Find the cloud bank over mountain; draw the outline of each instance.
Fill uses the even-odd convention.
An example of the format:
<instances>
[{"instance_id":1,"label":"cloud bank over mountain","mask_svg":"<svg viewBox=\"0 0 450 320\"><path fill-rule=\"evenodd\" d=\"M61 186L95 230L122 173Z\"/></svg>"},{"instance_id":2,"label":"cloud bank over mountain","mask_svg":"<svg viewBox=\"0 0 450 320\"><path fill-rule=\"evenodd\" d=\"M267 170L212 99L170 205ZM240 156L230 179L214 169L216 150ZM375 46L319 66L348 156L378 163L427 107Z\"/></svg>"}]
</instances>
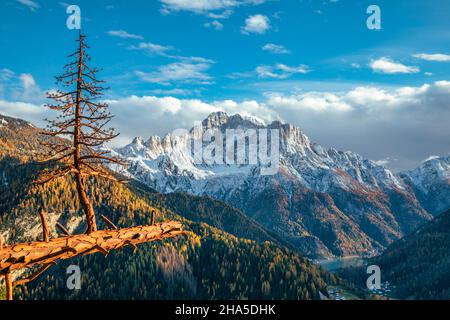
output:
<instances>
[{"instance_id":1,"label":"cloud bank over mountain","mask_svg":"<svg viewBox=\"0 0 450 320\"><path fill-rule=\"evenodd\" d=\"M450 152L448 126L450 122L450 81L439 81L417 87L402 87L395 89L384 89L374 86L363 86L340 92L316 92L312 91L289 95L277 93L267 93L261 101L247 100L238 101L226 100L208 102L198 99L183 99L167 96L131 96L107 100L111 105L112 111L116 116L112 123L122 134L115 142L116 146L128 143L135 136L163 135L178 128L191 128L194 122L202 119L212 112L224 111L230 114L238 113L257 117L265 121L280 120L287 121L300 127L314 140L322 144L358 152L371 159L383 161L395 170L411 168L432 154L446 155ZM22 117L38 124L42 124L42 119L49 116L48 111L34 103L24 102L10 102L0 99L0 113L12 116Z\"/></svg>"},{"instance_id":2,"label":"cloud bank over mountain","mask_svg":"<svg viewBox=\"0 0 450 320\"><path fill-rule=\"evenodd\" d=\"M358 87L346 92L307 92L294 95L268 94L263 101L248 100L239 102L231 100L207 102L195 99L180 99L171 97L133 96L110 101L113 111L117 115L116 124L124 134L121 143L130 140L129 137L141 135L146 136L150 133L162 135L177 128L190 128L193 123L215 111L224 111L231 114L236 113L255 116L265 121L280 120L288 121L302 128L313 139L325 145L331 145L348 150L355 150L373 159L386 161L394 169L404 169L412 167L431 154L448 154L450 150L448 143L448 124L450 120L450 81L440 81L418 87L402 87L391 91L375 87Z\"/></svg>"}]
</instances>

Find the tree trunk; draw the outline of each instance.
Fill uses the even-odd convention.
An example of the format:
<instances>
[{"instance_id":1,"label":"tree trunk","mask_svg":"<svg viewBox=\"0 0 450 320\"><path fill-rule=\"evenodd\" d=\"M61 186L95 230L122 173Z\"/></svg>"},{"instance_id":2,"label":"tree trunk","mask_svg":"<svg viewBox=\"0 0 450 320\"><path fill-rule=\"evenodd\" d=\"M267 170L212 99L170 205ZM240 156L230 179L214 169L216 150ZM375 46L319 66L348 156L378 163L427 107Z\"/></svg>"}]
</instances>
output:
<instances>
[{"instance_id":1,"label":"tree trunk","mask_svg":"<svg viewBox=\"0 0 450 320\"><path fill-rule=\"evenodd\" d=\"M74 155L74 164L75 168L78 172L76 174L76 186L79 199L86 219L87 227L86 233L89 234L96 231L97 229L95 214L93 207L87 195L81 174L82 168L80 163L81 151L81 146L80 142L81 138L81 118L82 114L81 110L82 94L82 84L84 51L81 33L80 34L79 60L78 62L77 87L75 111L74 141L74 146L75 150Z\"/></svg>"},{"instance_id":2,"label":"tree trunk","mask_svg":"<svg viewBox=\"0 0 450 320\"><path fill-rule=\"evenodd\" d=\"M53 238L48 242L43 242L21 243L5 247L0 252L0 275L7 276L9 272L19 269L40 266L75 257L100 252L106 254L110 251L120 249L126 246L131 246L135 248L139 244L175 237L184 233L180 222L172 221L163 223L152 226L140 226L115 230L102 230L94 232L90 234L72 235L67 237Z\"/></svg>"},{"instance_id":3,"label":"tree trunk","mask_svg":"<svg viewBox=\"0 0 450 320\"><path fill-rule=\"evenodd\" d=\"M76 184L78 196L84 213L86 218L87 228L86 233L89 234L93 232L97 231L97 227L94 209L86 193L85 189L81 175L77 173L76 176Z\"/></svg>"},{"instance_id":4,"label":"tree trunk","mask_svg":"<svg viewBox=\"0 0 450 320\"><path fill-rule=\"evenodd\" d=\"M50 239L48 242L41 241L29 243L21 243L1 248L0 251L0 276L5 276L6 290L6 300L13 300L13 290L15 286L23 285L34 280L60 260L70 259L79 256L89 255L99 252L106 255L113 250L119 250L126 246L132 246L136 251L138 243L139 244L175 237L184 233L180 222L170 221L164 223L152 226L142 226L120 229L95 231L89 234L74 235L70 236ZM40 267L37 271L26 278L12 282L11 271L33 267Z\"/></svg>"},{"instance_id":5,"label":"tree trunk","mask_svg":"<svg viewBox=\"0 0 450 320\"><path fill-rule=\"evenodd\" d=\"M47 215L45 211L41 208L39 211L39 214L40 216L43 234L43 240L44 242L48 242L49 240L49 231L47 219ZM1 246L0 248L1 250Z\"/></svg>"},{"instance_id":6,"label":"tree trunk","mask_svg":"<svg viewBox=\"0 0 450 320\"><path fill-rule=\"evenodd\" d=\"M8 300L13 300L13 285L11 277L11 274L9 270L7 273L6 271L5 278L6 288L5 299Z\"/></svg>"}]
</instances>

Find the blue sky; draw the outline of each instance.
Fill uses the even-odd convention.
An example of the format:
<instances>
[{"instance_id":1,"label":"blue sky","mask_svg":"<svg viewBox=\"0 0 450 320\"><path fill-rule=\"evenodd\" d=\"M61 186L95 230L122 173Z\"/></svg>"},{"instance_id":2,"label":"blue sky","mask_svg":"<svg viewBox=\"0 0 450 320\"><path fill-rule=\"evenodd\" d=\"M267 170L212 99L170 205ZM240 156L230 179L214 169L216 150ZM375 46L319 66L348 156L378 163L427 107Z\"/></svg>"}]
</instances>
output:
<instances>
[{"instance_id":1,"label":"blue sky","mask_svg":"<svg viewBox=\"0 0 450 320\"><path fill-rule=\"evenodd\" d=\"M215 109L252 114L267 120L278 118L301 126L311 138L324 144L357 151L370 158L386 162L399 169L410 167L428 155L448 153L448 129L440 112L448 113L446 98L450 67L450 2L443 0L370 0L277 0L171 0L149 1L97 0L69 2L81 6L83 32L88 36L93 64L104 69L102 75L112 89L106 94L118 114L118 120L129 119L139 130L117 124L124 133L121 144L134 135L162 134L179 126L187 126ZM66 29L66 2L45 0L4 0L0 4L0 113L24 117L39 123L43 92L54 87L53 77L61 72L67 54L73 51L77 32ZM376 3L381 9L382 30L369 30L366 25L367 7ZM431 128L421 121L425 107L428 115L435 115L437 123ZM408 143L412 133L427 135L419 146ZM393 105L385 114L380 108L387 105ZM371 120L375 112L377 120ZM394 140L389 146L386 140Z\"/></svg>"}]
</instances>

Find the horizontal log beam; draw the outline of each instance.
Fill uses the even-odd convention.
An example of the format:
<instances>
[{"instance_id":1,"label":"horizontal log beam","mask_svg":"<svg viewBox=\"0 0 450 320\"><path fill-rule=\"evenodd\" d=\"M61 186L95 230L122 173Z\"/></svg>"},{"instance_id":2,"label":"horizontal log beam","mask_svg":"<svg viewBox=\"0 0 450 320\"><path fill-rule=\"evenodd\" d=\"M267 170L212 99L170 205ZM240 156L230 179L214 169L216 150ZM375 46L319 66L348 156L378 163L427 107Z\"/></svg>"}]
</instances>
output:
<instances>
[{"instance_id":1,"label":"horizontal log beam","mask_svg":"<svg viewBox=\"0 0 450 320\"><path fill-rule=\"evenodd\" d=\"M42 242L22 243L4 247L0 249L0 274L5 276L7 272L19 269L41 265L46 265L61 260L73 258L77 256L91 254L98 252L106 254L111 250L119 249L128 245L136 248L136 245L166 238L172 238L183 233L181 222L170 221L152 226L140 226L115 230L102 230L87 234L74 235L52 239L47 242Z\"/></svg>"}]
</instances>

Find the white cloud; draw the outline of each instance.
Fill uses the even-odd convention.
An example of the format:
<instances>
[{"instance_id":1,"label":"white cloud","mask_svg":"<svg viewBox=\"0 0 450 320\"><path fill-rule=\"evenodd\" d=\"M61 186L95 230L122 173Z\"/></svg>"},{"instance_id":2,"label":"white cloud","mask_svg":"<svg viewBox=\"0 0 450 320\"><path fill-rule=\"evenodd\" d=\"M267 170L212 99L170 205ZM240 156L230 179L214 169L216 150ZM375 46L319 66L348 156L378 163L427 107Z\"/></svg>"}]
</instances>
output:
<instances>
[{"instance_id":1,"label":"white cloud","mask_svg":"<svg viewBox=\"0 0 450 320\"><path fill-rule=\"evenodd\" d=\"M150 72L136 71L135 73L142 81L164 85L169 85L175 82L191 83L210 84L213 78L206 73L213 64L208 60L199 60L193 58L195 60L189 61L176 62L161 66L158 67L156 71Z\"/></svg>"},{"instance_id":2,"label":"white cloud","mask_svg":"<svg viewBox=\"0 0 450 320\"><path fill-rule=\"evenodd\" d=\"M213 20L213 21L205 23L204 26L208 28L212 28L216 30L222 30L224 26L222 23L217 20Z\"/></svg>"},{"instance_id":3,"label":"white cloud","mask_svg":"<svg viewBox=\"0 0 450 320\"><path fill-rule=\"evenodd\" d=\"M448 140L450 117L450 81L440 81L415 87L402 87L395 89L387 89L371 86L362 86L340 92L316 92L312 91L289 95L276 93L267 94L263 101L247 100L242 101L226 100L208 102L197 99L183 99L171 97L139 96L129 96L109 101L112 113L116 115L111 124L122 132L119 140L115 141L115 145L122 145L129 142L136 136L148 137L154 134L162 135L178 128L191 128L195 121L201 120L211 112L224 111L230 114L239 113L257 117L266 121L281 120L299 126L313 140L325 146L332 146L342 150L352 150L372 159L396 159L387 164L395 169L411 168L430 155L444 155L450 152ZM33 104L0 100L0 113L36 121L47 116L45 108Z\"/></svg>"},{"instance_id":4,"label":"white cloud","mask_svg":"<svg viewBox=\"0 0 450 320\"><path fill-rule=\"evenodd\" d=\"M37 2L30 0L15 0L18 2L23 5L27 7L32 11L34 11L39 8L40 8L40 6Z\"/></svg>"},{"instance_id":5,"label":"white cloud","mask_svg":"<svg viewBox=\"0 0 450 320\"><path fill-rule=\"evenodd\" d=\"M231 14L230 9L232 8L249 5L257 5L263 3L268 0L159 0L162 4L162 13L167 13L181 11L188 11L200 14L209 13L213 11L225 10L224 14Z\"/></svg>"},{"instance_id":6,"label":"white cloud","mask_svg":"<svg viewBox=\"0 0 450 320\"><path fill-rule=\"evenodd\" d=\"M5 82L10 80L14 77L15 73L11 70L6 68L2 68L4 69L0 69L0 82Z\"/></svg>"},{"instance_id":7,"label":"white cloud","mask_svg":"<svg viewBox=\"0 0 450 320\"><path fill-rule=\"evenodd\" d=\"M174 50L175 49L171 46L165 46L148 42L142 42L137 45L138 46L133 45L128 47L129 49L134 50L141 50L151 54L166 55L168 51Z\"/></svg>"},{"instance_id":8,"label":"white cloud","mask_svg":"<svg viewBox=\"0 0 450 320\"><path fill-rule=\"evenodd\" d=\"M215 62L212 60L201 57L189 56L183 56L170 54L169 51L175 50L175 48L171 46L165 46L148 42L142 42L137 45L128 46L128 49L133 50L140 50L147 53L159 55L177 61L157 67L156 70L150 72L141 70L134 71L134 74L139 77L142 81L166 86L176 83L211 84L213 79L207 72Z\"/></svg>"},{"instance_id":9,"label":"white cloud","mask_svg":"<svg viewBox=\"0 0 450 320\"><path fill-rule=\"evenodd\" d=\"M41 126L45 125L44 119L48 114L48 112L44 106L36 104L23 102L11 102L3 100L0 100L0 115L4 115L24 119L33 123Z\"/></svg>"},{"instance_id":10,"label":"white cloud","mask_svg":"<svg viewBox=\"0 0 450 320\"><path fill-rule=\"evenodd\" d=\"M6 68L0 70L0 99L7 101L7 100L14 101L19 101L25 103L37 103L42 102L45 98L45 92L41 90L35 79L32 74L28 73L24 73L18 74L11 70Z\"/></svg>"},{"instance_id":11,"label":"white cloud","mask_svg":"<svg viewBox=\"0 0 450 320\"><path fill-rule=\"evenodd\" d=\"M377 160L376 159L375 163L382 166L387 166L391 161L391 160L388 156L388 158Z\"/></svg>"},{"instance_id":12,"label":"white cloud","mask_svg":"<svg viewBox=\"0 0 450 320\"><path fill-rule=\"evenodd\" d=\"M128 46L128 49L133 50L140 50L146 53L150 54L154 54L158 55L175 60L187 63L198 63L213 64L214 61L206 58L193 56L186 56L169 54L170 51L175 51L176 49L175 47L167 45L161 45L150 42L142 42L137 45Z\"/></svg>"},{"instance_id":13,"label":"white cloud","mask_svg":"<svg viewBox=\"0 0 450 320\"><path fill-rule=\"evenodd\" d=\"M255 71L258 77L262 78L285 79L295 74L305 74L310 72L309 66L304 65L300 65L295 67L291 67L284 64L277 64L273 66L264 65L258 66Z\"/></svg>"},{"instance_id":14,"label":"white cloud","mask_svg":"<svg viewBox=\"0 0 450 320\"><path fill-rule=\"evenodd\" d=\"M241 27L241 32L245 34L263 34L268 30L270 29L270 20L267 16L259 14L255 15L252 15L248 17L245 21L245 26Z\"/></svg>"},{"instance_id":15,"label":"white cloud","mask_svg":"<svg viewBox=\"0 0 450 320\"><path fill-rule=\"evenodd\" d=\"M32 103L42 101L46 95L40 88L31 74L27 73L23 73L17 76L11 71L7 74L9 78L5 82L8 94L12 99L24 102L28 102Z\"/></svg>"},{"instance_id":16,"label":"white cloud","mask_svg":"<svg viewBox=\"0 0 450 320\"><path fill-rule=\"evenodd\" d=\"M413 66L407 66L403 64L394 61L386 57L383 57L376 60L372 60L369 65L374 72L388 74L407 74L416 73L420 72L420 68Z\"/></svg>"},{"instance_id":17,"label":"white cloud","mask_svg":"<svg viewBox=\"0 0 450 320\"><path fill-rule=\"evenodd\" d=\"M343 92L306 92L295 95L269 94L264 101L245 100L241 102L230 100L207 102L200 100L170 98L142 97L135 96L116 100L111 104L113 113L117 115L114 123L124 135L119 144L127 143L136 135L147 137L153 134L162 135L177 128L191 128L194 122L201 120L210 113L216 111L224 111L231 114L238 113L255 116L266 121L281 120L292 123L302 128L311 139L327 146L333 146L340 149L356 151L371 159L399 159L388 164L397 169L413 167L430 154L446 154L450 152L448 145L448 124L450 120L450 81L442 81L417 87L405 87L388 90L376 87L359 87Z\"/></svg>"},{"instance_id":18,"label":"white cloud","mask_svg":"<svg viewBox=\"0 0 450 320\"><path fill-rule=\"evenodd\" d=\"M23 87L25 91L29 91L34 89L36 86L36 82L34 78L31 74L21 74L19 77L22 82Z\"/></svg>"},{"instance_id":19,"label":"white cloud","mask_svg":"<svg viewBox=\"0 0 450 320\"><path fill-rule=\"evenodd\" d=\"M208 13L207 16L212 19L227 19L233 14L233 10L229 10L229 9L220 13L216 13L212 12Z\"/></svg>"},{"instance_id":20,"label":"white cloud","mask_svg":"<svg viewBox=\"0 0 450 320\"><path fill-rule=\"evenodd\" d=\"M281 45L274 44L272 43L268 43L262 47L262 50L275 54L289 54L290 52L285 46Z\"/></svg>"},{"instance_id":21,"label":"white cloud","mask_svg":"<svg viewBox=\"0 0 450 320\"><path fill-rule=\"evenodd\" d=\"M183 11L202 12L214 10L219 10L231 7L238 5L238 2L233 0L173 0L160 0L164 7L168 10L179 11Z\"/></svg>"},{"instance_id":22,"label":"white cloud","mask_svg":"<svg viewBox=\"0 0 450 320\"><path fill-rule=\"evenodd\" d=\"M202 90L196 89L192 89L194 90L187 89L176 88L172 89L155 89L148 91L151 93L156 95L169 96L186 96L199 95L201 91Z\"/></svg>"},{"instance_id":23,"label":"white cloud","mask_svg":"<svg viewBox=\"0 0 450 320\"><path fill-rule=\"evenodd\" d=\"M416 54L412 56L419 59L430 61L441 62L450 62L450 55L442 54L428 54L422 53L420 54Z\"/></svg>"},{"instance_id":24,"label":"white cloud","mask_svg":"<svg viewBox=\"0 0 450 320\"><path fill-rule=\"evenodd\" d=\"M108 34L108 35L125 39L134 39L143 40L144 38L143 36L135 34L128 33L127 31L123 30L111 30L107 32Z\"/></svg>"},{"instance_id":25,"label":"white cloud","mask_svg":"<svg viewBox=\"0 0 450 320\"><path fill-rule=\"evenodd\" d=\"M240 72L236 72L226 76L231 79L237 79L244 78L257 77L265 79L286 79L296 74L306 74L311 72L309 66L301 64L298 66L293 67L283 64L279 63L274 65L263 65L256 67L254 71Z\"/></svg>"}]
</instances>

